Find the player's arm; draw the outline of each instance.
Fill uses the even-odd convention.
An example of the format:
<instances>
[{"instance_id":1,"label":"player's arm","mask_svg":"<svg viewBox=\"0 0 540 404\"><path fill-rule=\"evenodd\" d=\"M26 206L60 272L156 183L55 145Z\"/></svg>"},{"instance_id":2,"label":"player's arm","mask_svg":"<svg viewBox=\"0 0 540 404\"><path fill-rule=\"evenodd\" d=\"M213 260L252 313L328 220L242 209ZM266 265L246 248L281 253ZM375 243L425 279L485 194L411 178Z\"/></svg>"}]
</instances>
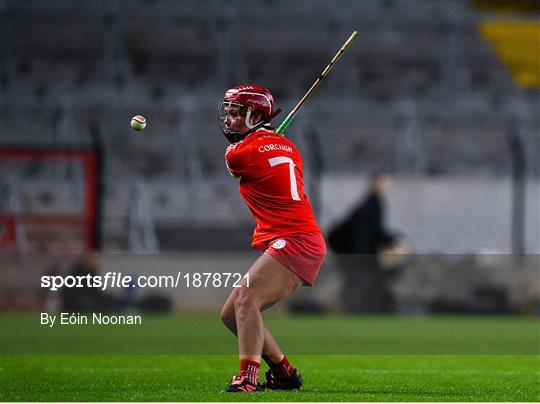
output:
<instances>
[{"instance_id":1,"label":"player's arm","mask_svg":"<svg viewBox=\"0 0 540 404\"><path fill-rule=\"evenodd\" d=\"M245 175L251 162L251 148L244 145L240 142L240 143L230 145L227 149L225 156L225 161L227 169L231 175L235 178L239 178Z\"/></svg>"},{"instance_id":2,"label":"player's arm","mask_svg":"<svg viewBox=\"0 0 540 404\"><path fill-rule=\"evenodd\" d=\"M235 173L234 169L231 169L231 168L228 163L227 160L225 160L226 166L229 173L233 178L237 179L241 178L241 175Z\"/></svg>"}]
</instances>

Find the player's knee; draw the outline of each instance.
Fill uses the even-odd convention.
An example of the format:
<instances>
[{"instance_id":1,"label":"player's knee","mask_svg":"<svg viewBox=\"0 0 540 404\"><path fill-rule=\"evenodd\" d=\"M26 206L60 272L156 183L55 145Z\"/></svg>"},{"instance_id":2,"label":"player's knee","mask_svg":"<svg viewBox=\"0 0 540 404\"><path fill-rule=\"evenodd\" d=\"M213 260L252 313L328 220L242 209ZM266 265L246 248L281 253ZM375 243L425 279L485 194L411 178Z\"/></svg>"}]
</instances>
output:
<instances>
[{"instance_id":1,"label":"player's knee","mask_svg":"<svg viewBox=\"0 0 540 404\"><path fill-rule=\"evenodd\" d=\"M242 318L242 316L250 310L255 309L259 309L257 297L255 293L246 287L242 287L236 297L234 301L234 307L236 314L236 316Z\"/></svg>"}]
</instances>

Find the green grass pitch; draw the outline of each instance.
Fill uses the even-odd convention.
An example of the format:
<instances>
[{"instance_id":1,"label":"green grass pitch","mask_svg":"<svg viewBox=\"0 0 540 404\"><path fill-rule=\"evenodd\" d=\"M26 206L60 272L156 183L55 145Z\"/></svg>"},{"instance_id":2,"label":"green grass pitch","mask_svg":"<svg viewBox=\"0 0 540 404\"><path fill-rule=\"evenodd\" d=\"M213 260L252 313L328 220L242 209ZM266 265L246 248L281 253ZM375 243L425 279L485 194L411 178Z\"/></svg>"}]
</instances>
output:
<instances>
[{"instance_id":1,"label":"green grass pitch","mask_svg":"<svg viewBox=\"0 0 540 404\"><path fill-rule=\"evenodd\" d=\"M144 316L143 326L68 326L49 328L40 325L37 314L0 314L0 397L1 401L538 401L540 394L540 325L537 319L503 317L493 318L471 317L305 317L269 316L267 323L287 351L293 364L301 370L305 383L301 391L286 392L274 391L246 394L225 394L220 392L237 370L236 341L224 330L215 316L202 315L178 316Z\"/></svg>"}]
</instances>

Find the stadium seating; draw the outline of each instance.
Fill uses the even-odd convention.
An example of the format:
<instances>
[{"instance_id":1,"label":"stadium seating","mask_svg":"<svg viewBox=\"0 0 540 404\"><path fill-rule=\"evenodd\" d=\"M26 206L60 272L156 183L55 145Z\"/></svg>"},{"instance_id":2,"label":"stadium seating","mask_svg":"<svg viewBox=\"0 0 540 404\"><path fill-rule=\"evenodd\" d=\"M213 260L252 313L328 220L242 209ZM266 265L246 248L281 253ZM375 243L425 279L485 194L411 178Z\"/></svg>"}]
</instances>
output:
<instances>
[{"instance_id":1,"label":"stadium seating","mask_svg":"<svg viewBox=\"0 0 540 404\"><path fill-rule=\"evenodd\" d=\"M270 87L283 110L290 109L319 73L351 30L359 30L358 40L289 130L302 149L313 132L317 132L323 168L327 172L367 171L386 166L397 174L460 175L472 172L498 176L510 174L507 135L518 118L525 131L524 139L531 151L538 142L537 100L535 93L524 93L514 86L511 76L476 28L486 12L474 9L468 1L375 0L367 1L342 0L338 2L313 0L310 9L301 0L217 1L164 2L144 0L79 2L6 0L0 9L2 63L0 67L0 104L4 111L0 116L0 143L49 144L90 143L90 123L97 123L105 146L107 183L120 185L138 177L152 182L152 197L166 202L161 213L190 219L190 198L183 200L165 184L179 184L191 193L219 196L223 209L208 215L218 221L222 212L250 220L237 205L235 189L222 186L227 177L222 158L225 141L217 130L215 111L219 97L231 84L250 80ZM110 185L107 206L120 218L126 191ZM128 125L131 115L143 113L150 124L143 134L133 134ZM538 157L529 153L531 174L539 176ZM506 33L495 29L500 42Z\"/></svg>"}]
</instances>

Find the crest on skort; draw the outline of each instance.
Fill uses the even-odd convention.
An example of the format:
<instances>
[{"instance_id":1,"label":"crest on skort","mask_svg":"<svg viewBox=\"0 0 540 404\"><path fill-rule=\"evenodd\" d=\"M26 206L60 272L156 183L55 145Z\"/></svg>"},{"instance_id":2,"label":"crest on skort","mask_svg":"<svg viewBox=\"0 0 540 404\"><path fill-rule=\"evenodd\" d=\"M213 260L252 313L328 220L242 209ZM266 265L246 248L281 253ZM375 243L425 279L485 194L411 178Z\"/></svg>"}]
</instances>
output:
<instances>
[{"instance_id":1,"label":"crest on skort","mask_svg":"<svg viewBox=\"0 0 540 404\"><path fill-rule=\"evenodd\" d=\"M275 249L281 249L285 247L286 245L286 241L282 239L280 239L276 241L272 244L272 247Z\"/></svg>"}]
</instances>

